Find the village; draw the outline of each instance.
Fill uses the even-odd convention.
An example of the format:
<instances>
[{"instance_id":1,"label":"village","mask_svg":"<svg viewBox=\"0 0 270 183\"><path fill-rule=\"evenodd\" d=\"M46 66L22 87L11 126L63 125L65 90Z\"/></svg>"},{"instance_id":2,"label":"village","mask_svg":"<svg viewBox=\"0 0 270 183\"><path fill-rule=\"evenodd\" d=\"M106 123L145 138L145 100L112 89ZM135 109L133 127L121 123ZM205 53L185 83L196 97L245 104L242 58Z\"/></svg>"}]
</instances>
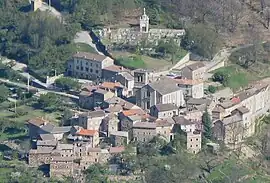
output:
<instances>
[{"instance_id":1,"label":"village","mask_svg":"<svg viewBox=\"0 0 270 183\"><path fill-rule=\"evenodd\" d=\"M27 162L30 167L40 168L49 177L55 177L61 179L67 177L72 177L83 182L85 181L84 171L94 164L104 164L115 165L110 161L116 157L121 157L122 153L127 152L136 156L137 152L136 144L140 143L147 144L157 137L169 144L180 134L185 138L183 150L192 156L200 153L204 145L216 152L223 145L230 150L234 150L241 146L244 140L255 135L258 119L268 113L270 108L270 82L268 78L253 82L240 90L234 91L228 87L224 87L214 92L209 91L211 86L223 84L212 81L214 71L226 66L229 54L225 48L217 53L211 61L202 58L196 59L193 53L188 52L169 68L158 70L143 68L132 69L119 64L112 55L107 54L110 50L105 49L106 53L97 51L96 53L83 51L77 51L66 63L66 72L61 74L61 77L65 76L82 82L77 92L66 92L54 89L54 80L49 84L52 88L47 87L41 89L35 86L38 93L51 92L72 99L79 107L70 109L72 116L67 119L68 123L59 125L42 116L37 116L25 121L31 148L27 154ZM146 40L153 45L158 45L160 40L165 42L174 41L175 45L180 45L182 38L187 32L183 29L161 29L151 28L145 7L138 20L139 26L135 28L126 28L112 29L108 27L93 31L100 42L109 40L111 45L123 44L132 45L138 45L142 40ZM211 121L210 129L212 133L211 139L205 139L206 125L207 120ZM31 0L32 11L37 11L42 5L42 1ZM118 181L125 179L134 179L134 174L116 177ZM12 84L10 80L1 80L1 82ZM29 74L28 83L25 87L29 92ZM150 50L153 48L147 47L141 49ZM93 49L97 49L94 44Z\"/></svg>"}]
</instances>

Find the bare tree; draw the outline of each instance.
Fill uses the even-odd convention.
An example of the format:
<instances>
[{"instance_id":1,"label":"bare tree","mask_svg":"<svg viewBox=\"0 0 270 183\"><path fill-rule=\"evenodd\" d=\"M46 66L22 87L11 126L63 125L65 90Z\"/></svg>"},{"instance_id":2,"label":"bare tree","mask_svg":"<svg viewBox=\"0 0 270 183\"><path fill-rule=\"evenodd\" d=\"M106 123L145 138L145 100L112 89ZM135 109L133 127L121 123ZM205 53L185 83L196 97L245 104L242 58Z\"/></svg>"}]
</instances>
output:
<instances>
[{"instance_id":1,"label":"bare tree","mask_svg":"<svg viewBox=\"0 0 270 183\"><path fill-rule=\"evenodd\" d=\"M265 21L265 26L268 30L269 29L270 19L270 7L266 7L265 9L264 7L263 14L263 18L264 18L266 22Z\"/></svg>"}]
</instances>

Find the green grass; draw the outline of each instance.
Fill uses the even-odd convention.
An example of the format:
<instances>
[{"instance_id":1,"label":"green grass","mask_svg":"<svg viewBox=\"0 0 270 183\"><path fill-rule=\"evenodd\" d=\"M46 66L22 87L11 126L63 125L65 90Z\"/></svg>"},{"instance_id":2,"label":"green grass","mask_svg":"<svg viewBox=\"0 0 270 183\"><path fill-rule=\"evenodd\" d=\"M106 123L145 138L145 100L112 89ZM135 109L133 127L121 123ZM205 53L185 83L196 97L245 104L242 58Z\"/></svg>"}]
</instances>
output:
<instances>
[{"instance_id":1,"label":"green grass","mask_svg":"<svg viewBox=\"0 0 270 183\"><path fill-rule=\"evenodd\" d=\"M237 65L231 65L229 66L225 67L215 70L214 73L218 72L222 72L227 74L228 76L228 81L227 85L234 91L236 91L247 86L248 86L249 83L257 80L259 78L246 70Z\"/></svg>"},{"instance_id":2,"label":"green grass","mask_svg":"<svg viewBox=\"0 0 270 183\"><path fill-rule=\"evenodd\" d=\"M77 51L84 52L97 53L96 50L87 44L83 43L76 43L76 47Z\"/></svg>"},{"instance_id":3,"label":"green grass","mask_svg":"<svg viewBox=\"0 0 270 183\"><path fill-rule=\"evenodd\" d=\"M130 56L128 57L121 57L117 59L116 58L116 63L119 65L121 65L127 68L134 69L141 68L145 68L146 66L145 62L144 62L140 56Z\"/></svg>"}]
</instances>

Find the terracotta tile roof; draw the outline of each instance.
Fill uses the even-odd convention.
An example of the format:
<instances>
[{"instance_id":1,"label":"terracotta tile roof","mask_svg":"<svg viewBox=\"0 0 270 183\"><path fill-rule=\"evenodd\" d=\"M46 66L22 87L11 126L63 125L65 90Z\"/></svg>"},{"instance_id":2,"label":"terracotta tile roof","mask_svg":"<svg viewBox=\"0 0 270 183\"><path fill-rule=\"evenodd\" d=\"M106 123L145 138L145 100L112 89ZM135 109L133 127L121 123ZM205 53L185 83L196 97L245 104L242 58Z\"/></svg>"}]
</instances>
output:
<instances>
[{"instance_id":1,"label":"terracotta tile roof","mask_svg":"<svg viewBox=\"0 0 270 183\"><path fill-rule=\"evenodd\" d=\"M230 100L234 103L240 103L241 101L242 100L238 97L234 97Z\"/></svg>"},{"instance_id":2,"label":"terracotta tile roof","mask_svg":"<svg viewBox=\"0 0 270 183\"><path fill-rule=\"evenodd\" d=\"M110 147L109 149L109 153L122 153L125 149L125 147L124 146L121 146L117 147Z\"/></svg>"},{"instance_id":3,"label":"terracotta tile roof","mask_svg":"<svg viewBox=\"0 0 270 183\"><path fill-rule=\"evenodd\" d=\"M103 68L103 70L108 70L109 71L116 72L129 71L129 70L121 66L113 65Z\"/></svg>"},{"instance_id":4,"label":"terracotta tile roof","mask_svg":"<svg viewBox=\"0 0 270 183\"><path fill-rule=\"evenodd\" d=\"M204 80L198 80L184 79L174 79L178 84L187 85L196 85L204 82L202 81Z\"/></svg>"},{"instance_id":5,"label":"terracotta tile roof","mask_svg":"<svg viewBox=\"0 0 270 183\"><path fill-rule=\"evenodd\" d=\"M123 111L122 112L124 116L141 115L145 115L145 112L141 109L132 109Z\"/></svg>"},{"instance_id":6,"label":"terracotta tile roof","mask_svg":"<svg viewBox=\"0 0 270 183\"><path fill-rule=\"evenodd\" d=\"M99 132L95 130L80 129L76 134L78 135L85 136L93 136L97 134Z\"/></svg>"},{"instance_id":7,"label":"terracotta tile roof","mask_svg":"<svg viewBox=\"0 0 270 183\"><path fill-rule=\"evenodd\" d=\"M97 54L95 54L87 52L78 52L72 56L75 58L80 58L88 60L92 60L102 62L105 58L106 60L106 56Z\"/></svg>"},{"instance_id":8,"label":"terracotta tile roof","mask_svg":"<svg viewBox=\"0 0 270 183\"><path fill-rule=\"evenodd\" d=\"M49 122L49 121L46 120L40 117L36 117L38 118L33 118L29 120L28 119L28 123L36 126L40 126L45 124Z\"/></svg>"},{"instance_id":9,"label":"terracotta tile roof","mask_svg":"<svg viewBox=\"0 0 270 183\"><path fill-rule=\"evenodd\" d=\"M121 84L118 82L103 82L100 86L100 88L103 88L114 89L118 87L121 87Z\"/></svg>"}]
</instances>

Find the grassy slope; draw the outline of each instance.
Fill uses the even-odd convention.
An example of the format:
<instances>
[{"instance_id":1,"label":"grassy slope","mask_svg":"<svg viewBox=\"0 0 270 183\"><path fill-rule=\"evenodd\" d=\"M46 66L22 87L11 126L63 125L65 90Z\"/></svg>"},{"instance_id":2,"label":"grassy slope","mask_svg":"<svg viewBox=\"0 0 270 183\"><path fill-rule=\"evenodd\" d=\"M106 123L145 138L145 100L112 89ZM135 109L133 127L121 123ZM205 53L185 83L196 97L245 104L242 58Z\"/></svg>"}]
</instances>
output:
<instances>
[{"instance_id":1,"label":"grassy slope","mask_svg":"<svg viewBox=\"0 0 270 183\"><path fill-rule=\"evenodd\" d=\"M83 43L76 43L76 47L77 51L84 52L97 53L96 50L87 44Z\"/></svg>"},{"instance_id":2,"label":"grassy slope","mask_svg":"<svg viewBox=\"0 0 270 183\"><path fill-rule=\"evenodd\" d=\"M235 91L236 91L244 87L245 87L251 82L255 81L259 79L257 76L250 72L249 72L241 67L235 64L233 64L216 70L215 69L214 73L220 71L228 74L229 75L228 82L228 87L229 87Z\"/></svg>"}]
</instances>

